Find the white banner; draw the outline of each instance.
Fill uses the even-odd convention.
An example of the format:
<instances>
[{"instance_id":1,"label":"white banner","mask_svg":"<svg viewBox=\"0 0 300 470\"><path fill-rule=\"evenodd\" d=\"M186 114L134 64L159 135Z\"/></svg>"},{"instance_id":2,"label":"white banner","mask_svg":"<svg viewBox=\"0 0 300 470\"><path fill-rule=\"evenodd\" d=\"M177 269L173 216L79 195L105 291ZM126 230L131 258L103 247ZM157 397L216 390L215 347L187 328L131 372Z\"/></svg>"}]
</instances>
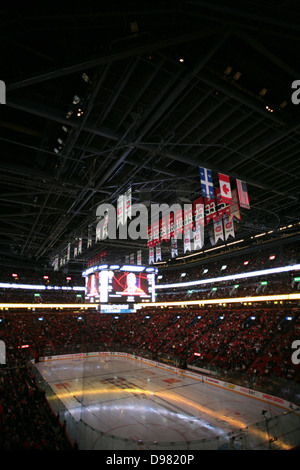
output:
<instances>
[{"instance_id":1,"label":"white banner","mask_svg":"<svg viewBox=\"0 0 300 470\"><path fill-rule=\"evenodd\" d=\"M204 243L204 229L203 225L199 224L197 228L195 230L193 234L194 236L193 250L201 249L203 247Z\"/></svg>"},{"instance_id":2,"label":"white banner","mask_svg":"<svg viewBox=\"0 0 300 470\"><path fill-rule=\"evenodd\" d=\"M132 216L132 209L131 211L132 205L132 200L131 195L132 191L131 188L125 193L124 197L124 201L125 217L125 223L129 217L130 220Z\"/></svg>"},{"instance_id":3,"label":"white banner","mask_svg":"<svg viewBox=\"0 0 300 470\"><path fill-rule=\"evenodd\" d=\"M225 236L225 240L227 240L231 235L234 239L235 237L234 223L232 218L229 219L228 216L224 216L224 224Z\"/></svg>"},{"instance_id":4,"label":"white banner","mask_svg":"<svg viewBox=\"0 0 300 470\"><path fill-rule=\"evenodd\" d=\"M171 257L173 258L177 256L178 256L177 241L177 239L173 237L171 237Z\"/></svg>"},{"instance_id":5,"label":"white banner","mask_svg":"<svg viewBox=\"0 0 300 470\"><path fill-rule=\"evenodd\" d=\"M214 237L215 245L220 239L224 241L224 235L222 219L220 221L216 222L214 220Z\"/></svg>"},{"instance_id":6,"label":"white banner","mask_svg":"<svg viewBox=\"0 0 300 470\"><path fill-rule=\"evenodd\" d=\"M190 229L188 229L184 235L184 253L188 252L186 251L191 251L191 246L190 233Z\"/></svg>"},{"instance_id":7,"label":"white banner","mask_svg":"<svg viewBox=\"0 0 300 470\"><path fill-rule=\"evenodd\" d=\"M162 261L161 250L161 246L160 244L156 244L156 262L161 261Z\"/></svg>"},{"instance_id":8,"label":"white banner","mask_svg":"<svg viewBox=\"0 0 300 470\"><path fill-rule=\"evenodd\" d=\"M142 265L142 251L140 250L138 250L137 255L137 265Z\"/></svg>"},{"instance_id":9,"label":"white banner","mask_svg":"<svg viewBox=\"0 0 300 470\"><path fill-rule=\"evenodd\" d=\"M122 195L118 197L117 204L117 227L119 227L119 225L124 225L125 220L124 201L124 195Z\"/></svg>"},{"instance_id":10,"label":"white banner","mask_svg":"<svg viewBox=\"0 0 300 470\"><path fill-rule=\"evenodd\" d=\"M154 249L151 245L149 248L149 265L154 263Z\"/></svg>"}]
</instances>

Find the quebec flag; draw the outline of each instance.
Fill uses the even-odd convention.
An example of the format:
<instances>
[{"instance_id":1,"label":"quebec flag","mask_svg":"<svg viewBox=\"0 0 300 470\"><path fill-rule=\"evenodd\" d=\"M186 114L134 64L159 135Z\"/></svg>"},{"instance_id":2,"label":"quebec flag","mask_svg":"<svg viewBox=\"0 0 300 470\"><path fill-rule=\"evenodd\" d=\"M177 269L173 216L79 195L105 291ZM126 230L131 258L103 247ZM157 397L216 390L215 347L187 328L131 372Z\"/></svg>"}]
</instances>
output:
<instances>
[{"instance_id":1,"label":"quebec flag","mask_svg":"<svg viewBox=\"0 0 300 470\"><path fill-rule=\"evenodd\" d=\"M200 173L200 180L203 198L204 197L211 199L215 199L214 192L213 184L212 171L208 169L201 167L199 167Z\"/></svg>"}]
</instances>

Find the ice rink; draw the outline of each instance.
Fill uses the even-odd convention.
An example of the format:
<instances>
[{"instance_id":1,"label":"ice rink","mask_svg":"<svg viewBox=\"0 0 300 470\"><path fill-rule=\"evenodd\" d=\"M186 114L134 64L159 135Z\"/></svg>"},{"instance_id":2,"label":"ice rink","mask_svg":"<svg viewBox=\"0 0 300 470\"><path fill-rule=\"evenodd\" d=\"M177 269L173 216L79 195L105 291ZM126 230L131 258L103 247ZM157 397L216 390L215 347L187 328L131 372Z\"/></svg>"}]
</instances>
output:
<instances>
[{"instance_id":1,"label":"ice rink","mask_svg":"<svg viewBox=\"0 0 300 470\"><path fill-rule=\"evenodd\" d=\"M191 449L197 440L213 441L212 448L219 442L219 448L233 446L244 449L251 448L251 441L256 441L262 449L267 448L258 442L269 436L276 436L276 441L273 445L275 449L287 448L282 430L277 427L278 420L272 419L266 422L265 417L273 418L287 412L283 408L203 382L200 375L199 380L145 363L140 359L98 356L100 357L72 358L42 362L35 365L44 379L59 398L77 422L81 420L90 427L101 432L98 437L94 435L89 445L91 449L103 448L100 442L104 434L113 435L116 439L121 438L140 444L143 449L152 448L149 443L153 443L162 449L168 448L171 442L173 449ZM234 445L230 438L235 436ZM262 423L259 427L254 423ZM294 422L289 426L295 426Z\"/></svg>"}]
</instances>

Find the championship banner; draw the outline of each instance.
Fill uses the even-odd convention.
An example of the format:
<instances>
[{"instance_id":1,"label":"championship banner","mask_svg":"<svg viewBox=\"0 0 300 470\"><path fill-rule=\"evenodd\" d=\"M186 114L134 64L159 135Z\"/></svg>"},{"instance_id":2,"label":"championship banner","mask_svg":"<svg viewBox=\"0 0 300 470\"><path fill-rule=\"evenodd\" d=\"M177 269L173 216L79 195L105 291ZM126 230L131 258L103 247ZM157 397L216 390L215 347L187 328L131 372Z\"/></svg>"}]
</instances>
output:
<instances>
[{"instance_id":1,"label":"championship banner","mask_svg":"<svg viewBox=\"0 0 300 470\"><path fill-rule=\"evenodd\" d=\"M224 224L225 236L225 240L227 240L231 235L234 239L235 238L235 234L234 225L233 219L228 217L229 216L224 216Z\"/></svg>"},{"instance_id":2,"label":"championship banner","mask_svg":"<svg viewBox=\"0 0 300 470\"><path fill-rule=\"evenodd\" d=\"M78 247L74 247L74 258L76 258L78 253Z\"/></svg>"},{"instance_id":3,"label":"championship banner","mask_svg":"<svg viewBox=\"0 0 300 470\"><path fill-rule=\"evenodd\" d=\"M166 217L163 217L160 222L160 242L167 241L167 222Z\"/></svg>"},{"instance_id":4,"label":"championship banner","mask_svg":"<svg viewBox=\"0 0 300 470\"><path fill-rule=\"evenodd\" d=\"M128 218L131 219L132 215L132 195L131 197L132 191L130 187L125 193L124 197L124 201L125 219L125 224Z\"/></svg>"},{"instance_id":5,"label":"championship banner","mask_svg":"<svg viewBox=\"0 0 300 470\"><path fill-rule=\"evenodd\" d=\"M125 263L128 264L129 264L130 259L129 255L125 255Z\"/></svg>"},{"instance_id":6,"label":"championship banner","mask_svg":"<svg viewBox=\"0 0 300 470\"><path fill-rule=\"evenodd\" d=\"M108 239L108 212L106 212L104 219L103 227L102 238L100 239L105 240L107 237Z\"/></svg>"},{"instance_id":7,"label":"championship banner","mask_svg":"<svg viewBox=\"0 0 300 470\"><path fill-rule=\"evenodd\" d=\"M137 265L142 265L142 252L143 251L139 250L137 252Z\"/></svg>"},{"instance_id":8,"label":"championship banner","mask_svg":"<svg viewBox=\"0 0 300 470\"><path fill-rule=\"evenodd\" d=\"M159 230L159 221L154 221L152 225L152 246L155 246L160 241L159 238L160 233Z\"/></svg>"},{"instance_id":9,"label":"championship banner","mask_svg":"<svg viewBox=\"0 0 300 470\"><path fill-rule=\"evenodd\" d=\"M193 202L194 213L195 229L197 229L200 223L203 227L205 225L204 210L203 198L201 197L199 198Z\"/></svg>"},{"instance_id":10,"label":"championship banner","mask_svg":"<svg viewBox=\"0 0 300 470\"><path fill-rule=\"evenodd\" d=\"M98 239L100 242L101 238L101 229L97 227L96 228L96 236L95 240L97 243Z\"/></svg>"},{"instance_id":11,"label":"championship banner","mask_svg":"<svg viewBox=\"0 0 300 470\"><path fill-rule=\"evenodd\" d=\"M134 253L131 253L130 256L130 264L135 264L135 257Z\"/></svg>"},{"instance_id":12,"label":"championship banner","mask_svg":"<svg viewBox=\"0 0 300 470\"><path fill-rule=\"evenodd\" d=\"M190 205L186 208L186 206L185 205L184 214L184 234L187 234L187 232L190 236L190 232L193 228L193 211L192 204L188 204Z\"/></svg>"},{"instance_id":13,"label":"championship banner","mask_svg":"<svg viewBox=\"0 0 300 470\"><path fill-rule=\"evenodd\" d=\"M117 229L120 225L124 225L125 219L124 200L124 195L122 195L118 197L117 202Z\"/></svg>"},{"instance_id":14,"label":"championship banner","mask_svg":"<svg viewBox=\"0 0 300 470\"><path fill-rule=\"evenodd\" d=\"M186 232L185 230L184 237L184 253L188 252L186 251L191 251L191 245L190 234L190 230L189 228Z\"/></svg>"},{"instance_id":15,"label":"championship banner","mask_svg":"<svg viewBox=\"0 0 300 470\"><path fill-rule=\"evenodd\" d=\"M154 263L154 250L153 246L150 246L149 249L149 265Z\"/></svg>"},{"instance_id":16,"label":"championship banner","mask_svg":"<svg viewBox=\"0 0 300 470\"><path fill-rule=\"evenodd\" d=\"M239 205L238 198L237 190L235 188L232 192L232 197L233 203L231 207L230 216L230 220L233 220L235 217L237 220L241 220L241 216L240 209Z\"/></svg>"},{"instance_id":17,"label":"championship banner","mask_svg":"<svg viewBox=\"0 0 300 470\"><path fill-rule=\"evenodd\" d=\"M178 256L177 241L177 239L173 237L171 239L171 257L173 258L177 256Z\"/></svg>"},{"instance_id":18,"label":"championship banner","mask_svg":"<svg viewBox=\"0 0 300 470\"><path fill-rule=\"evenodd\" d=\"M161 250L161 246L158 242L158 244L156 244L156 262L161 261L162 261Z\"/></svg>"},{"instance_id":19,"label":"championship banner","mask_svg":"<svg viewBox=\"0 0 300 470\"><path fill-rule=\"evenodd\" d=\"M87 248L89 248L92 244L91 228L89 226L88 228L88 235L87 244Z\"/></svg>"},{"instance_id":20,"label":"championship banner","mask_svg":"<svg viewBox=\"0 0 300 470\"><path fill-rule=\"evenodd\" d=\"M215 245L220 239L224 241L224 237L223 224L222 220L221 220L217 222L214 221L214 237Z\"/></svg>"},{"instance_id":21,"label":"championship banner","mask_svg":"<svg viewBox=\"0 0 300 470\"><path fill-rule=\"evenodd\" d=\"M180 239L183 233L183 220L182 209L175 211L174 217L175 223L175 237L178 238L178 235L181 234Z\"/></svg>"},{"instance_id":22,"label":"championship banner","mask_svg":"<svg viewBox=\"0 0 300 470\"><path fill-rule=\"evenodd\" d=\"M171 212L172 213L166 216L167 224L167 240L169 240L175 236L174 223L174 214L175 213Z\"/></svg>"},{"instance_id":23,"label":"championship banner","mask_svg":"<svg viewBox=\"0 0 300 470\"><path fill-rule=\"evenodd\" d=\"M152 233L152 227L150 224L148 227L148 233L147 244L147 248L150 248L148 247L153 246Z\"/></svg>"},{"instance_id":24,"label":"championship banner","mask_svg":"<svg viewBox=\"0 0 300 470\"><path fill-rule=\"evenodd\" d=\"M79 238L78 245L78 255L82 253L82 238Z\"/></svg>"},{"instance_id":25,"label":"championship banner","mask_svg":"<svg viewBox=\"0 0 300 470\"><path fill-rule=\"evenodd\" d=\"M58 257L56 257L54 261L54 271L58 271L59 267L58 263L59 263Z\"/></svg>"},{"instance_id":26,"label":"championship banner","mask_svg":"<svg viewBox=\"0 0 300 470\"><path fill-rule=\"evenodd\" d=\"M225 213L226 214L229 216L231 215L231 211L232 205L230 205L222 201L221 195L220 193L220 189L216 189L217 210L217 211L219 218L220 221Z\"/></svg>"},{"instance_id":27,"label":"championship banner","mask_svg":"<svg viewBox=\"0 0 300 470\"><path fill-rule=\"evenodd\" d=\"M193 250L197 250L202 248L204 244L204 226L201 224L199 224L197 228L194 230L193 235L194 235Z\"/></svg>"},{"instance_id":28,"label":"championship banner","mask_svg":"<svg viewBox=\"0 0 300 470\"><path fill-rule=\"evenodd\" d=\"M68 262L70 260L71 250L71 243L68 243L67 248L67 258Z\"/></svg>"},{"instance_id":29,"label":"championship banner","mask_svg":"<svg viewBox=\"0 0 300 470\"><path fill-rule=\"evenodd\" d=\"M214 199L212 199L204 198L205 213L206 221L207 226L211 220L214 220L216 223L218 220L218 216L217 212L216 203Z\"/></svg>"}]
</instances>

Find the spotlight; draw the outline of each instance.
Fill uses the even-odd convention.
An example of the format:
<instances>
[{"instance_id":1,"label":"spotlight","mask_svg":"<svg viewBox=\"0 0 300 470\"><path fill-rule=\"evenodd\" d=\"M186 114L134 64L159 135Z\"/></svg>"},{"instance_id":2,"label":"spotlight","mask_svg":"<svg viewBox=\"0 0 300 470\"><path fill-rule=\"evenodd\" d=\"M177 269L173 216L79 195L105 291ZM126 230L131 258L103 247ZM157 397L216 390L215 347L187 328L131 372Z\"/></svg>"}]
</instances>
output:
<instances>
[{"instance_id":1,"label":"spotlight","mask_svg":"<svg viewBox=\"0 0 300 470\"><path fill-rule=\"evenodd\" d=\"M63 140L60 138L58 138L58 143L61 145L63 145Z\"/></svg>"},{"instance_id":2,"label":"spotlight","mask_svg":"<svg viewBox=\"0 0 300 470\"><path fill-rule=\"evenodd\" d=\"M57 155L59 153L59 149L55 148L54 147L54 151Z\"/></svg>"},{"instance_id":3,"label":"spotlight","mask_svg":"<svg viewBox=\"0 0 300 470\"><path fill-rule=\"evenodd\" d=\"M68 132L68 128L66 126L62 126L62 130L67 133Z\"/></svg>"}]
</instances>

